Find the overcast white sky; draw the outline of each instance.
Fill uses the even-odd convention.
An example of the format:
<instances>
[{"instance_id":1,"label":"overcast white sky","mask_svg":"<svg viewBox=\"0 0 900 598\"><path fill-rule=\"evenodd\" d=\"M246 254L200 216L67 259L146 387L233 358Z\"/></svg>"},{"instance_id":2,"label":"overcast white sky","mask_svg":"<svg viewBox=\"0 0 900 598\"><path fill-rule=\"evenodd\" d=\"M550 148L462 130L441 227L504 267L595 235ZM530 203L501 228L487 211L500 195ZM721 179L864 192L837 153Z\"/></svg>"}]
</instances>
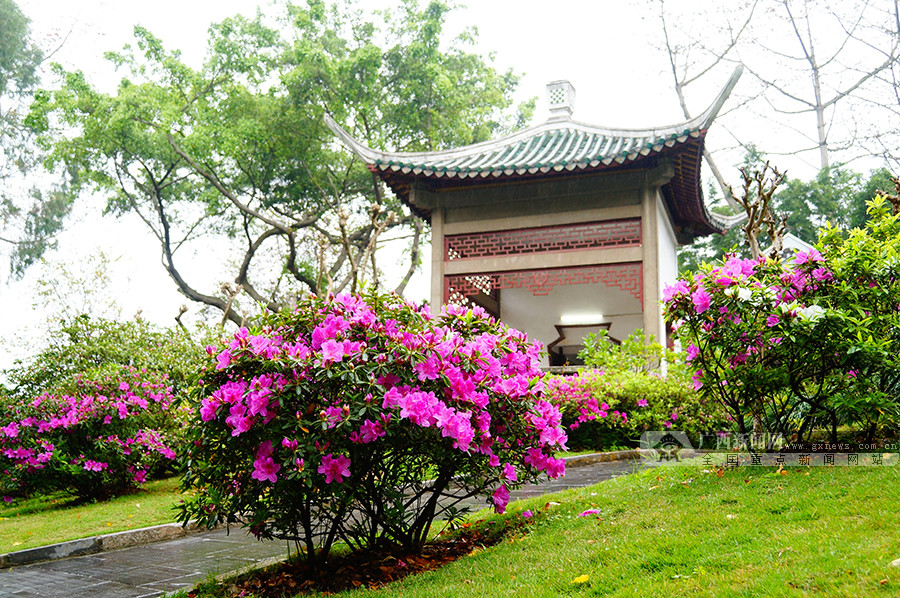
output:
<instances>
[{"instance_id":1,"label":"overcast white sky","mask_svg":"<svg viewBox=\"0 0 900 598\"><path fill-rule=\"evenodd\" d=\"M665 78L660 76L666 67L663 56L648 51L642 30L657 27L656 19L643 2L612 0L561 0L551 4L543 0L476 0L451 13L447 28L451 33L469 25L477 27L482 50L495 53L498 67L510 67L525 76L521 88L526 98L541 93L546 82L567 77L579 91L578 118L589 122L611 118L621 124L647 125L645 109L652 107L657 125L680 119L680 111ZM125 2L118 0L21 0L23 8L32 19L35 33L49 38L72 32L57 60L99 75L104 51L117 48L130 41L133 24L142 24L170 46L180 48L189 62L200 63L205 51L206 30L210 23L238 13L250 16L259 6L266 14L275 14L279 9L268 0L158 0L154 2ZM376 10L394 7L400 2L381 0L360 0L355 4L365 9ZM635 94L628 92L636 86L651 92L650 97L635 104ZM660 102L659 94L669 95L669 102Z\"/></svg>"},{"instance_id":2,"label":"overcast white sky","mask_svg":"<svg viewBox=\"0 0 900 598\"><path fill-rule=\"evenodd\" d=\"M650 48L642 31L657 30L656 16L648 11L644 3L618 0L480 0L469 0L470 6L453 13L447 27L450 33L472 25L478 28L481 51L495 53L497 68L512 68L523 75L519 98L540 96L536 120L547 118L543 88L548 81L569 78L577 90L575 119L615 127L641 127L669 124L683 120L670 82L664 55ZM198 66L204 55L208 24L237 13L252 14L258 5L269 14L277 10L266 0L158 0L151 2L112 0L19 0L21 8L32 20L33 36L47 49L65 41L53 60L85 71L96 85L112 89L117 79L101 55L129 43L134 24L146 26L170 48L180 48L188 62ZM50 260L78 261L101 250L118 261L114 273L115 282L110 291L122 305L122 317L132 316L139 308L151 320L168 326L184 300L159 265L159 248L138 222L100 218L97 205L83 205L73 222L59 240L59 250L46 256ZM23 326L40 326L45 314L32 309L31 287L40 270L34 268L23 281L0 289L6 313L19 312L22 318L0 320L0 335L7 340ZM710 103L730 73L726 70L691 89L692 110L699 113ZM727 129L712 129L707 144L722 147L734 144ZM396 6L397 1L361 0L358 5L370 10ZM427 297L426 272L422 272L412 291L413 298ZM804 164L793 165L793 176L804 176ZM0 356L0 368L9 365L10 354ZM721 166L733 170L732 163Z\"/></svg>"}]
</instances>

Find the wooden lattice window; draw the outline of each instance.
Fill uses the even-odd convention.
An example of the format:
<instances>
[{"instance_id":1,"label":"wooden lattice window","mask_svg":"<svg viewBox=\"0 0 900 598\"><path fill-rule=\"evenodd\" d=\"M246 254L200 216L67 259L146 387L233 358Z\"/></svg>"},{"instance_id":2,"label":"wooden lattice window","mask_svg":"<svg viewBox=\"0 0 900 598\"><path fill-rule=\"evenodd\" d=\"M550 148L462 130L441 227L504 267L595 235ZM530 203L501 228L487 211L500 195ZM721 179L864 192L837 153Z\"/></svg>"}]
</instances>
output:
<instances>
[{"instance_id":1,"label":"wooden lattice window","mask_svg":"<svg viewBox=\"0 0 900 598\"><path fill-rule=\"evenodd\" d=\"M627 292L643 303L642 294L642 265L638 262L557 269L527 270L475 275L453 275L445 277L444 302L465 303L460 299L482 295L496 297L499 289L520 288L528 289L536 296L548 295L556 286L580 284L602 283L609 287L615 287Z\"/></svg>"}]
</instances>

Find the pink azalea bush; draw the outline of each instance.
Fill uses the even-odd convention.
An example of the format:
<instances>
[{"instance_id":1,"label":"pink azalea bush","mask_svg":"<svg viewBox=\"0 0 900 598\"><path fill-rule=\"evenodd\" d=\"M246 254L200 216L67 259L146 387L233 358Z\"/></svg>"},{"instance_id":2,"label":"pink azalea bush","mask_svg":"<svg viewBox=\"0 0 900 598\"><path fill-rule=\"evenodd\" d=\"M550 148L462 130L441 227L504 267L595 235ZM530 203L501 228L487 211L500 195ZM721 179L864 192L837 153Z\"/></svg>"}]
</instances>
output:
<instances>
[{"instance_id":1,"label":"pink azalea bush","mask_svg":"<svg viewBox=\"0 0 900 598\"><path fill-rule=\"evenodd\" d=\"M663 376L658 373L647 373L618 369L603 370L587 368L574 375L549 376L545 398L560 409L569 440L569 447L578 450L610 450L638 447L640 437L645 431L675 429L686 432L697 443L704 432L726 428L725 417L717 403L707 401L692 390L689 383L678 374Z\"/></svg>"},{"instance_id":2,"label":"pink azalea bush","mask_svg":"<svg viewBox=\"0 0 900 598\"><path fill-rule=\"evenodd\" d=\"M497 323L481 311L448 306L437 317L394 296L345 294L323 298L305 297L295 311L266 317L253 329L241 328L226 345L209 348L209 362L199 391L184 486L199 490L198 498L183 507L182 518L198 518L210 525L221 520L245 522L258 536L292 539L312 563L323 562L335 540L355 547L387 542L414 549L421 546L435 517L452 517L465 499L484 494L501 513L509 500L509 490L544 476L557 477L564 474L564 463L553 454L566 443L559 409L542 398L544 383L538 366L541 346L528 342L524 334Z\"/></svg>"},{"instance_id":3,"label":"pink azalea bush","mask_svg":"<svg viewBox=\"0 0 900 598\"><path fill-rule=\"evenodd\" d=\"M815 404L824 399L820 394L831 386L817 389L811 384L819 373L827 373L840 366L841 356L834 351L841 329L832 315L819 302L835 279L819 252L812 250L811 255L802 253L797 261L787 264L765 258L749 260L730 255L719 265L711 266L664 289L665 312L681 340L692 375L692 386L708 399L720 402L732 417L740 433L746 434L752 429L752 418L766 421L767 431L785 433L791 428L794 415L799 414L804 403ZM797 398L797 394L809 391L815 395Z\"/></svg>"},{"instance_id":4,"label":"pink azalea bush","mask_svg":"<svg viewBox=\"0 0 900 598\"><path fill-rule=\"evenodd\" d=\"M821 231L818 248L800 252L791 260L785 261L763 257L755 261L728 255L720 264L710 265L664 289L665 312L682 343L692 372L692 385L708 399L720 402L741 433L748 434L756 420L767 432L802 437L819 426L827 429L835 442L839 425L862 427L870 434L883 425L895 426L900 419L897 397L900 390L900 269L896 251L900 238L900 221L882 196L869 203L870 220L865 228L847 232L832 228Z\"/></svg>"},{"instance_id":5,"label":"pink azalea bush","mask_svg":"<svg viewBox=\"0 0 900 598\"><path fill-rule=\"evenodd\" d=\"M20 495L41 491L64 491L83 499L98 499L121 493L144 483L148 476L157 474L176 459L172 439L176 425L172 391L165 376L125 367L109 374L91 378L75 377L69 393L44 393L26 402L8 402L4 404L0 430L0 482L5 494Z\"/></svg>"}]
</instances>

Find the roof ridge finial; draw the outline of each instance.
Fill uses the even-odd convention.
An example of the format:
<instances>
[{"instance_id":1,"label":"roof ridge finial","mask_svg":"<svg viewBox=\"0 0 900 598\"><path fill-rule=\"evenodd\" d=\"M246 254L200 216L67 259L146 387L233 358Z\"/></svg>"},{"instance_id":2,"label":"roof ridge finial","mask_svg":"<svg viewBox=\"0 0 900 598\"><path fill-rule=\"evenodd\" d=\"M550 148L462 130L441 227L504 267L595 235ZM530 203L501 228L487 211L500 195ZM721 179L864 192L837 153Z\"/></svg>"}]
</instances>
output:
<instances>
[{"instance_id":1,"label":"roof ridge finial","mask_svg":"<svg viewBox=\"0 0 900 598\"><path fill-rule=\"evenodd\" d=\"M571 118L574 109L575 93L575 89L571 83L567 80L558 80L547 84L547 90L550 112L550 120L567 120Z\"/></svg>"}]
</instances>

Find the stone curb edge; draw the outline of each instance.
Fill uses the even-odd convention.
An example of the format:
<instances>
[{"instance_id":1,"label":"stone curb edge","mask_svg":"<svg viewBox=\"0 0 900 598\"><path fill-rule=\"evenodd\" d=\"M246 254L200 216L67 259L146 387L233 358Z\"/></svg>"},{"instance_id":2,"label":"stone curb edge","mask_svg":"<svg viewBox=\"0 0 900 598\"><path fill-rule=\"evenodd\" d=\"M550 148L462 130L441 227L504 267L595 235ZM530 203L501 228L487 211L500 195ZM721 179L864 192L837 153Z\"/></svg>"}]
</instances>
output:
<instances>
[{"instance_id":1,"label":"stone curb edge","mask_svg":"<svg viewBox=\"0 0 900 598\"><path fill-rule=\"evenodd\" d=\"M206 531L194 522L190 522L186 527L178 522L96 536L17 551L0 555L0 568L7 568L78 556L84 556L112 550L180 538L199 531Z\"/></svg>"},{"instance_id":2,"label":"stone curb edge","mask_svg":"<svg viewBox=\"0 0 900 598\"><path fill-rule=\"evenodd\" d=\"M180 538L189 534L206 530L197 526L193 521L186 526L176 523L172 523L96 536L7 553L0 555L0 569L71 557L88 555L123 548ZM574 456L565 458L567 467L576 467L611 461L638 459L640 455L639 450L625 450Z\"/></svg>"},{"instance_id":3,"label":"stone curb edge","mask_svg":"<svg viewBox=\"0 0 900 598\"><path fill-rule=\"evenodd\" d=\"M612 451L573 456L565 458L566 467L576 467L606 462L637 459L648 452L637 449L629 449L631 450Z\"/></svg>"}]
</instances>

